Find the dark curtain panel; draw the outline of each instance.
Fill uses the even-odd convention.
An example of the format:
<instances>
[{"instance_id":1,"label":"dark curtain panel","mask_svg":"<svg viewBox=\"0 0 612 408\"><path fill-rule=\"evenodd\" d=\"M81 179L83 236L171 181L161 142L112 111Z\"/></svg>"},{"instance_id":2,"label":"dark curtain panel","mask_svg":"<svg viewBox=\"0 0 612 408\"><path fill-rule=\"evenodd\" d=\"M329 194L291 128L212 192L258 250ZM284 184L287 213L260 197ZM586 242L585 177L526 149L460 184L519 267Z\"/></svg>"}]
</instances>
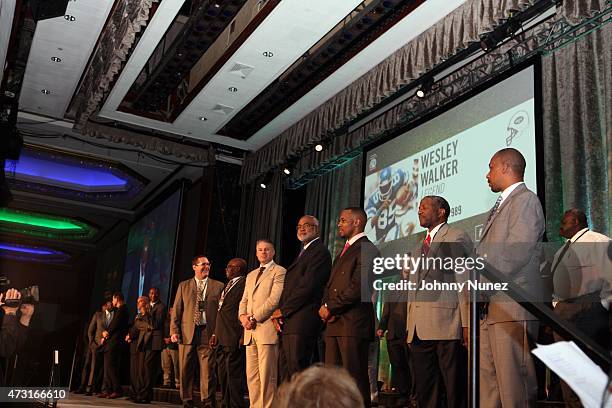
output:
<instances>
[{"instance_id":1,"label":"dark curtain panel","mask_svg":"<svg viewBox=\"0 0 612 408\"><path fill-rule=\"evenodd\" d=\"M344 241L337 237L337 230L336 226L338 217L341 210L349 206L357 206L364 207L361 201L362 163L362 155L359 155L346 164L316 179L307 185L306 194L305 213L318 217L321 228L321 236L331 252L333 257L340 253L344 245Z\"/></svg>"},{"instance_id":2,"label":"dark curtain panel","mask_svg":"<svg viewBox=\"0 0 612 408\"><path fill-rule=\"evenodd\" d=\"M256 240L262 238L270 239L275 245L276 255L274 260L280 259L283 215L283 176L277 171L265 189L260 188L258 181L244 185L242 191L241 208L238 232L237 256L246 259L249 270L258 266L255 254Z\"/></svg>"},{"instance_id":3,"label":"dark curtain panel","mask_svg":"<svg viewBox=\"0 0 612 408\"><path fill-rule=\"evenodd\" d=\"M543 58L543 97L544 113L543 117L545 154L547 231L549 239L558 240L559 221L564 210L573 207L584 209L594 230L609 235L610 231L610 181L612 177L612 157L610 150L612 143L612 128L610 120L612 116L612 27L607 25L582 39Z\"/></svg>"}]
</instances>

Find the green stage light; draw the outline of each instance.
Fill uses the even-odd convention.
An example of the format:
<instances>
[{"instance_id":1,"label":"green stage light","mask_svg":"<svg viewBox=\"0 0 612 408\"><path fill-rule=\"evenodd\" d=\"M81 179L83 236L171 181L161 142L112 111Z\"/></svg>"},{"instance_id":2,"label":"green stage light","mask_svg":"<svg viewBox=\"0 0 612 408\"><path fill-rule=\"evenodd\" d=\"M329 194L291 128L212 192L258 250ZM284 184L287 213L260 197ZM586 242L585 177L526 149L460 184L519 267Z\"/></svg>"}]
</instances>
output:
<instances>
[{"instance_id":1,"label":"green stage light","mask_svg":"<svg viewBox=\"0 0 612 408\"><path fill-rule=\"evenodd\" d=\"M66 218L31 212L22 211L8 208L0 208L0 232L21 234L54 239L89 239L94 237L97 232L97 228L89 224L73 218Z\"/></svg>"},{"instance_id":2,"label":"green stage light","mask_svg":"<svg viewBox=\"0 0 612 408\"><path fill-rule=\"evenodd\" d=\"M74 230L78 231L86 229L84 227L68 219L66 219L33 213L28 213L5 208L0 208L0 222L4 222L20 224L36 227L40 227L55 230Z\"/></svg>"}]
</instances>

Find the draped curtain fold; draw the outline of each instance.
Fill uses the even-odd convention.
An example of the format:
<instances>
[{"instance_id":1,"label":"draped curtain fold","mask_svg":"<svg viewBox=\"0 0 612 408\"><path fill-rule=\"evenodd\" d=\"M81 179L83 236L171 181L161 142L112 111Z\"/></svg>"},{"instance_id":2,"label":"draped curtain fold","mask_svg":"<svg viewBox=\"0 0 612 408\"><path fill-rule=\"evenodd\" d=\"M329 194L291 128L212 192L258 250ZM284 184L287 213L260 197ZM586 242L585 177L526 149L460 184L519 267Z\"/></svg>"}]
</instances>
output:
<instances>
[{"instance_id":1,"label":"draped curtain fold","mask_svg":"<svg viewBox=\"0 0 612 408\"><path fill-rule=\"evenodd\" d=\"M612 127L610 121L612 114L612 27L607 25L582 39L542 59L543 114L545 167L546 180L545 185L547 228L550 240L556 240L561 216L564 210L573 207L585 209L593 229L606 234L610 234L610 181L612 177Z\"/></svg>"}]
</instances>

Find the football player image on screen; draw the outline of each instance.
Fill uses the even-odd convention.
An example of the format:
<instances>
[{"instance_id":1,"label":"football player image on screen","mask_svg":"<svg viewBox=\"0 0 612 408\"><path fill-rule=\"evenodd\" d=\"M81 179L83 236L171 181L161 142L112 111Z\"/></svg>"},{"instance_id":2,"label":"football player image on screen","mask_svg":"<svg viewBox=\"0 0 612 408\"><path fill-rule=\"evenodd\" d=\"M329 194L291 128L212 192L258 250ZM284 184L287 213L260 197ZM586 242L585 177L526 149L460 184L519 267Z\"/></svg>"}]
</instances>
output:
<instances>
[{"instance_id":1,"label":"football player image on screen","mask_svg":"<svg viewBox=\"0 0 612 408\"><path fill-rule=\"evenodd\" d=\"M416 219L418 219L417 211L418 205L418 183L419 163L419 159L414 159L413 163L412 178L398 188L394 201L394 207L395 223L397 227L395 230L395 236L391 237L387 234L387 240L403 238L412 234L415 228Z\"/></svg>"},{"instance_id":2,"label":"football player image on screen","mask_svg":"<svg viewBox=\"0 0 612 408\"><path fill-rule=\"evenodd\" d=\"M385 168L380 172L379 177L378 187L370 197L366 205L366 210L369 220L367 225L367 229L374 232L373 236L377 245L387 241L394 238L397 233L395 210L395 198L401 186L404 185L406 177L404 171L400 169L393 170L391 166Z\"/></svg>"}]
</instances>

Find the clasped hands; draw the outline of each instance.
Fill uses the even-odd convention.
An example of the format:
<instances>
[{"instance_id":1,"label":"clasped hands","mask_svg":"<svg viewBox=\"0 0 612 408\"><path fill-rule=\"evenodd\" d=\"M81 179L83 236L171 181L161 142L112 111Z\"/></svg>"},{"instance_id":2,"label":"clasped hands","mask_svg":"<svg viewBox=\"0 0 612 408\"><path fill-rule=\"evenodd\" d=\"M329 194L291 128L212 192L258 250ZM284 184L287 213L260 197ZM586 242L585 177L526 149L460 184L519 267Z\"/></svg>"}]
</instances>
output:
<instances>
[{"instance_id":1,"label":"clasped hands","mask_svg":"<svg viewBox=\"0 0 612 408\"><path fill-rule=\"evenodd\" d=\"M336 316L331 314L331 312L327 307L326 305L322 305L319 310L319 315L321 319L324 323L329 323L334 322L337 318Z\"/></svg>"},{"instance_id":2,"label":"clasped hands","mask_svg":"<svg viewBox=\"0 0 612 408\"><path fill-rule=\"evenodd\" d=\"M248 330L252 330L256 328L257 322L253 314L244 314L239 317L241 323L244 328Z\"/></svg>"}]
</instances>

